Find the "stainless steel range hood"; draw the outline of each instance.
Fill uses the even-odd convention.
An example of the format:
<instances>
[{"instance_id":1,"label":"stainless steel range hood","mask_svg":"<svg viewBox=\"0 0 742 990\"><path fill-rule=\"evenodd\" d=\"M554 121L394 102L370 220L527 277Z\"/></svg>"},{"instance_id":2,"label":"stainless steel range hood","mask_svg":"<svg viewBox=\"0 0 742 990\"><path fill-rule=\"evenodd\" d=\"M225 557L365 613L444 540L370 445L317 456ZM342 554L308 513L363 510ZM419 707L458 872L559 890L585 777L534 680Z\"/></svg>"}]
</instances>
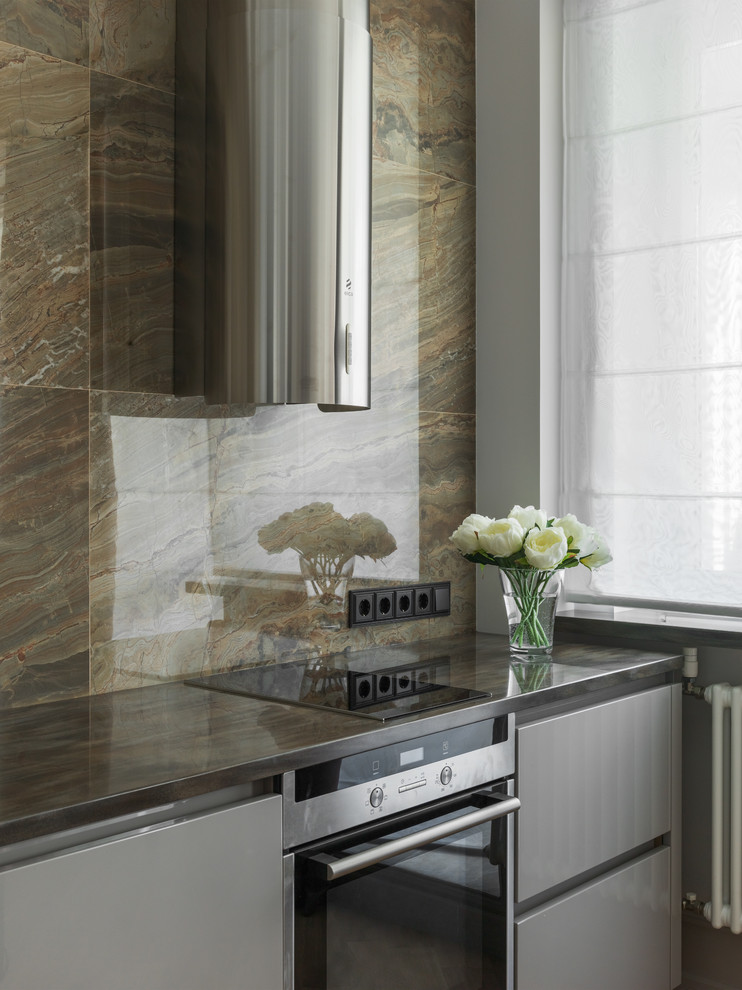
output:
<instances>
[{"instance_id":1,"label":"stainless steel range hood","mask_svg":"<svg viewBox=\"0 0 742 990\"><path fill-rule=\"evenodd\" d=\"M368 0L208 0L206 70L206 209L205 390L208 401L224 403L316 403L326 410L364 409L370 405L370 255L371 47Z\"/></svg>"}]
</instances>

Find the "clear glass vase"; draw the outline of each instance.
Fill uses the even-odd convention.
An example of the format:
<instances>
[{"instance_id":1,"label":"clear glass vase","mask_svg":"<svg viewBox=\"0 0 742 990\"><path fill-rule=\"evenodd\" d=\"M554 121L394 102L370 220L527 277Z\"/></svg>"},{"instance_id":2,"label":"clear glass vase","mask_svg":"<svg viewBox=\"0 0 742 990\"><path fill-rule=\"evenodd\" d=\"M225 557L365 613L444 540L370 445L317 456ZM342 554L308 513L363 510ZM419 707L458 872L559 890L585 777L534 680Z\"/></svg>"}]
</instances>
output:
<instances>
[{"instance_id":1,"label":"clear glass vase","mask_svg":"<svg viewBox=\"0 0 742 990\"><path fill-rule=\"evenodd\" d=\"M305 584L308 599L318 601L323 604L343 604L348 582L353 573L355 558L340 560L318 554L316 557L299 556L300 571Z\"/></svg>"},{"instance_id":2,"label":"clear glass vase","mask_svg":"<svg viewBox=\"0 0 742 990\"><path fill-rule=\"evenodd\" d=\"M542 661L550 658L553 645L554 623L558 598L563 582L563 570L551 571L541 571L531 568L499 568L509 628L510 652L520 659Z\"/></svg>"}]
</instances>

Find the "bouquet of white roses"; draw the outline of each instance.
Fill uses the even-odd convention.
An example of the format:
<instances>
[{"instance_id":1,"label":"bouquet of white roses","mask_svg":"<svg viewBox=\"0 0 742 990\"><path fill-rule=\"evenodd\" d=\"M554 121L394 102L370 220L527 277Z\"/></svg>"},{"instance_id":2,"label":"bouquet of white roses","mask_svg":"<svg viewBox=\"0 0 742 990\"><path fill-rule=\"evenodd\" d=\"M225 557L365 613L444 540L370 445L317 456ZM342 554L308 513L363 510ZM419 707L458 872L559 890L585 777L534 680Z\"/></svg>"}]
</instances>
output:
<instances>
[{"instance_id":1,"label":"bouquet of white roses","mask_svg":"<svg viewBox=\"0 0 742 990\"><path fill-rule=\"evenodd\" d=\"M592 570L607 563L612 559L605 541L595 529L580 522L572 513L558 519L548 518L545 510L515 505L505 518L495 519L475 514L469 515L451 536L451 540L466 558L474 562L508 568L532 568L542 571L549 571L576 566L581 563Z\"/></svg>"},{"instance_id":2,"label":"bouquet of white roses","mask_svg":"<svg viewBox=\"0 0 742 990\"><path fill-rule=\"evenodd\" d=\"M475 514L468 516L451 536L451 540L466 559L482 565L496 565L505 573L512 587L513 600L519 611L518 622L511 629L511 645L527 648L550 648L550 639L543 627L540 615L547 585L556 572L582 564L593 571L613 559L604 538L593 528L582 523L572 514L550 519L544 510L517 505L512 508L507 517L495 519Z\"/></svg>"}]
</instances>

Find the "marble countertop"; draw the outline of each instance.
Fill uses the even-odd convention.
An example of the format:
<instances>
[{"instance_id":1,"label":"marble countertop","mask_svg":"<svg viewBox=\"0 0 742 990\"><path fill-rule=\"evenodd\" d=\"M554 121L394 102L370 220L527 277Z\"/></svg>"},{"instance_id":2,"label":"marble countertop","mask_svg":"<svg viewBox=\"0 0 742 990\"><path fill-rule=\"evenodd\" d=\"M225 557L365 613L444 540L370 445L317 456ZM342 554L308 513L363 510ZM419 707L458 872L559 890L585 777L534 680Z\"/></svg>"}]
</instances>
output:
<instances>
[{"instance_id":1,"label":"marble countertop","mask_svg":"<svg viewBox=\"0 0 742 990\"><path fill-rule=\"evenodd\" d=\"M521 710L647 678L671 675L680 669L683 659L672 653L562 643L554 648L553 662L548 668L521 670L511 664L505 637L478 634L363 651L363 658L378 657L379 666L388 666L403 657L412 662L441 657L451 658L451 683L491 693L491 698L403 718L381 725L368 719L215 692L178 682L10 711L0 718L0 846L265 778L304 765L411 737L422 719L430 732L502 713Z\"/></svg>"}]
</instances>

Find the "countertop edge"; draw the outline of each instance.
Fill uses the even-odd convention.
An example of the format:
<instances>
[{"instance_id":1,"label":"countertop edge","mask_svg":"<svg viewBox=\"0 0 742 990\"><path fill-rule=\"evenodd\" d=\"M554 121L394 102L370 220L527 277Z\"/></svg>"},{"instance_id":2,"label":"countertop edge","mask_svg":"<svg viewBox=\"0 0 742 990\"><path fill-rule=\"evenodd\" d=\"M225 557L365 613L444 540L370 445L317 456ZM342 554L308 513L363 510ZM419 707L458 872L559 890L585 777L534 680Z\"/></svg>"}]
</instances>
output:
<instances>
[{"instance_id":1,"label":"countertop edge","mask_svg":"<svg viewBox=\"0 0 742 990\"><path fill-rule=\"evenodd\" d=\"M408 717L385 725L353 723L346 735L279 752L272 756L253 759L100 797L84 799L66 806L0 822L0 847L158 808L224 789L266 780L291 770L363 751L378 745L406 740L424 724L426 733L512 712L532 711L536 708L592 695L599 696L618 691L634 682L650 679L659 683L679 680L683 657L673 654L652 653L628 662L621 670L587 669L589 675L573 683L553 685L539 691L506 697L481 699L422 715ZM293 706L265 701L254 704L283 708L291 718L301 717ZM336 719L348 716L332 715Z\"/></svg>"}]
</instances>

